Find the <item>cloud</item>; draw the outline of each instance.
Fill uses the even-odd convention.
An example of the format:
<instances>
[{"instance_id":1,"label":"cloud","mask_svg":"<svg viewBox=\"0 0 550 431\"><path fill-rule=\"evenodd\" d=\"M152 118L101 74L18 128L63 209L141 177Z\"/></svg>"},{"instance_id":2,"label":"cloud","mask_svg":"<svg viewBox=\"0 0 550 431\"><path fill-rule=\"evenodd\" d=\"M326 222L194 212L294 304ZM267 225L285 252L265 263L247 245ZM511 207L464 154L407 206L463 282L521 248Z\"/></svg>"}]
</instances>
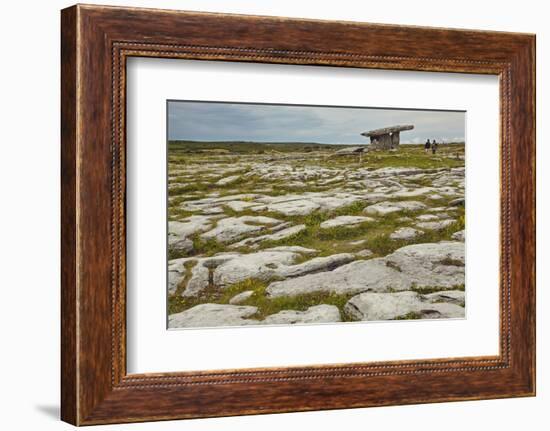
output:
<instances>
[{"instance_id":1,"label":"cloud","mask_svg":"<svg viewBox=\"0 0 550 431\"><path fill-rule=\"evenodd\" d=\"M368 130L399 124L413 124L415 128L400 135L402 142L420 143L428 139L435 139L441 142L459 139L464 140L465 124L465 113L453 111L430 111L366 108L332 107L288 105L244 104L211 102L169 101L168 106L169 139L213 141L226 141L235 140L264 142L271 141L293 141L344 144L353 144L369 142L359 134Z\"/></svg>"}]
</instances>

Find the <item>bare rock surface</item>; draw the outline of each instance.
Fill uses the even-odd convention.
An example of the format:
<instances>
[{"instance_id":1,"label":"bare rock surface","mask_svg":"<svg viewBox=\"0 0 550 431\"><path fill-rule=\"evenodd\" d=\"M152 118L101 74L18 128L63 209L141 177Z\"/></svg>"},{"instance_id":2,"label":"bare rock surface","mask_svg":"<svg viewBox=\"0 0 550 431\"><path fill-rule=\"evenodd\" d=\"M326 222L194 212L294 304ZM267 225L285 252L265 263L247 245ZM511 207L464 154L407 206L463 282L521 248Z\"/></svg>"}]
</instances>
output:
<instances>
[{"instance_id":1,"label":"bare rock surface","mask_svg":"<svg viewBox=\"0 0 550 431\"><path fill-rule=\"evenodd\" d=\"M281 213L287 216L300 216L307 215L316 210L320 209L320 205L316 203L309 200L293 200L291 201L281 202L270 204L267 208L269 211Z\"/></svg>"},{"instance_id":2,"label":"bare rock surface","mask_svg":"<svg viewBox=\"0 0 550 431\"><path fill-rule=\"evenodd\" d=\"M432 193L436 190L432 187L421 187L417 188L412 188L399 191L391 194L391 198L398 198L396 199L403 198L416 197Z\"/></svg>"},{"instance_id":3,"label":"bare rock surface","mask_svg":"<svg viewBox=\"0 0 550 431\"><path fill-rule=\"evenodd\" d=\"M252 296L255 293L251 290L247 290L240 293L236 295L229 300L229 304L234 305L238 305L242 303Z\"/></svg>"},{"instance_id":4,"label":"bare rock surface","mask_svg":"<svg viewBox=\"0 0 550 431\"><path fill-rule=\"evenodd\" d=\"M333 305L321 304L322 305L310 306L306 311L284 310L278 313L267 316L262 322L264 324L296 324L319 323L325 323L340 322L341 318L340 313L337 307Z\"/></svg>"},{"instance_id":5,"label":"bare rock surface","mask_svg":"<svg viewBox=\"0 0 550 431\"><path fill-rule=\"evenodd\" d=\"M232 255L228 255L205 258L200 258L195 260L195 265L191 268L189 279L181 296L188 297L196 296L208 287L213 285L213 278L216 268L231 259L240 256L237 254Z\"/></svg>"},{"instance_id":6,"label":"bare rock surface","mask_svg":"<svg viewBox=\"0 0 550 431\"><path fill-rule=\"evenodd\" d=\"M296 253L288 252L261 251L256 253L242 255L228 261L216 268L214 275L214 285L224 287L251 278L266 280L273 278L286 278L295 277L314 272L323 271L328 271L335 268L340 265L348 263L354 259L353 254L337 254L325 257L318 257L311 259L299 264L293 264L297 257Z\"/></svg>"},{"instance_id":7,"label":"bare rock surface","mask_svg":"<svg viewBox=\"0 0 550 431\"><path fill-rule=\"evenodd\" d=\"M237 212L241 212L252 207L256 207L257 211L259 209L257 203L253 202L237 200L233 201L231 201L223 203L223 205L228 207L232 210Z\"/></svg>"},{"instance_id":8,"label":"bare rock surface","mask_svg":"<svg viewBox=\"0 0 550 431\"><path fill-rule=\"evenodd\" d=\"M405 217L399 217L397 220L402 223L406 223L411 222L414 220L410 217L403 216Z\"/></svg>"},{"instance_id":9,"label":"bare rock surface","mask_svg":"<svg viewBox=\"0 0 550 431\"><path fill-rule=\"evenodd\" d=\"M387 266L385 261L381 258L366 260L360 260L341 266L330 272L322 272L270 283L266 290L267 295L271 297L292 296L321 292L341 294L350 294L362 292L369 290L377 291L398 290L407 290L410 286L410 282L398 271Z\"/></svg>"},{"instance_id":10,"label":"bare rock surface","mask_svg":"<svg viewBox=\"0 0 550 431\"><path fill-rule=\"evenodd\" d=\"M277 241L291 237L305 230L307 226L300 224L283 229L271 234L262 235L245 239L231 245L230 248L238 248L244 246L258 247L259 243L266 241Z\"/></svg>"},{"instance_id":11,"label":"bare rock surface","mask_svg":"<svg viewBox=\"0 0 550 431\"><path fill-rule=\"evenodd\" d=\"M187 211L199 211L203 212L206 210L213 208L217 208L224 204L228 202L237 201L250 201L258 198L263 195L252 193L243 193L239 194L236 194L219 197L216 193L208 197L204 197L200 199L195 199L189 200L181 204L180 208Z\"/></svg>"},{"instance_id":12,"label":"bare rock surface","mask_svg":"<svg viewBox=\"0 0 550 431\"><path fill-rule=\"evenodd\" d=\"M407 290L414 286L422 287L429 286L453 287L464 283L464 248L461 242L442 242L438 243L417 244L403 247L386 257L360 261L356 261L340 266L334 270L322 272L270 283L266 290L269 297L292 296L318 292L330 292L338 294L351 294L369 291L382 292Z\"/></svg>"},{"instance_id":13,"label":"bare rock surface","mask_svg":"<svg viewBox=\"0 0 550 431\"><path fill-rule=\"evenodd\" d=\"M325 229L337 227L354 227L364 223L373 221L374 219L370 217L358 216L339 216L332 219L324 221L320 225L320 229Z\"/></svg>"},{"instance_id":14,"label":"bare rock surface","mask_svg":"<svg viewBox=\"0 0 550 431\"><path fill-rule=\"evenodd\" d=\"M424 295L425 299L431 302L445 302L454 304L458 304L464 306L465 300L465 292L457 290L447 290L445 291L435 292L428 294Z\"/></svg>"},{"instance_id":15,"label":"bare rock surface","mask_svg":"<svg viewBox=\"0 0 550 431\"><path fill-rule=\"evenodd\" d=\"M367 249L364 249L354 254L358 257L361 258L366 258L370 257L374 254L371 250Z\"/></svg>"},{"instance_id":16,"label":"bare rock surface","mask_svg":"<svg viewBox=\"0 0 550 431\"><path fill-rule=\"evenodd\" d=\"M300 276L314 272L329 271L339 266L351 262L354 258L353 254L344 253L323 257L317 257L298 264L293 263L303 254L301 248L289 249L284 247L259 251L254 253L244 254L237 253L211 257L194 259L195 265L190 272L190 276L182 296L187 297L196 296L210 286L222 289L233 284L249 279L267 280L275 278L287 278ZM181 264L178 271L174 270L179 276L181 281L184 276ZM312 253L310 249L305 249L306 254Z\"/></svg>"},{"instance_id":17,"label":"bare rock surface","mask_svg":"<svg viewBox=\"0 0 550 431\"><path fill-rule=\"evenodd\" d=\"M203 232L211 228L214 222L212 216L200 215L193 215L180 221L169 221L168 226L168 237L169 247L183 240L196 233Z\"/></svg>"},{"instance_id":18,"label":"bare rock surface","mask_svg":"<svg viewBox=\"0 0 550 431\"><path fill-rule=\"evenodd\" d=\"M244 325L258 324L258 320L247 319L257 312L257 307L251 306L243 306L235 305L206 303L195 306L182 312L170 315L168 321L169 328L193 327L241 326Z\"/></svg>"},{"instance_id":19,"label":"bare rock surface","mask_svg":"<svg viewBox=\"0 0 550 431\"><path fill-rule=\"evenodd\" d=\"M235 175L227 177L221 179L216 182L216 185L223 186L229 185L236 182L236 181L240 179L241 176L239 175Z\"/></svg>"},{"instance_id":20,"label":"bare rock surface","mask_svg":"<svg viewBox=\"0 0 550 431\"><path fill-rule=\"evenodd\" d=\"M424 214L417 217L416 218L417 220L422 222L427 221L431 221L440 219L441 218L436 215L432 214Z\"/></svg>"},{"instance_id":21,"label":"bare rock surface","mask_svg":"<svg viewBox=\"0 0 550 431\"><path fill-rule=\"evenodd\" d=\"M419 228L427 230L442 230L455 223L455 220L449 219L445 220L435 221L429 221L417 223L416 226Z\"/></svg>"},{"instance_id":22,"label":"bare rock surface","mask_svg":"<svg viewBox=\"0 0 550 431\"><path fill-rule=\"evenodd\" d=\"M377 177L387 177L402 176L416 174L422 172L422 169L413 167L412 168L400 167L386 167L380 168L372 171L371 175Z\"/></svg>"},{"instance_id":23,"label":"bare rock surface","mask_svg":"<svg viewBox=\"0 0 550 431\"><path fill-rule=\"evenodd\" d=\"M171 296L175 293L179 285L183 280L186 274L185 263L193 261L193 258L180 258L178 259L173 259L168 262L168 292Z\"/></svg>"},{"instance_id":24,"label":"bare rock surface","mask_svg":"<svg viewBox=\"0 0 550 431\"><path fill-rule=\"evenodd\" d=\"M412 211L420 210L426 208L426 205L420 202L416 201L404 201L396 202L386 201L384 202L380 202L369 206L365 208L364 212L367 214L381 215L385 215L405 210Z\"/></svg>"},{"instance_id":25,"label":"bare rock surface","mask_svg":"<svg viewBox=\"0 0 550 431\"><path fill-rule=\"evenodd\" d=\"M224 213L225 212L223 207L219 206L210 206L202 209L200 212L205 215L220 215Z\"/></svg>"},{"instance_id":26,"label":"bare rock surface","mask_svg":"<svg viewBox=\"0 0 550 431\"><path fill-rule=\"evenodd\" d=\"M170 272L169 270L168 275L168 294L171 295L175 294L178 286L179 284L183 279L183 278L180 273L179 273L175 271Z\"/></svg>"},{"instance_id":27,"label":"bare rock surface","mask_svg":"<svg viewBox=\"0 0 550 431\"><path fill-rule=\"evenodd\" d=\"M303 263L280 268L276 275L276 276L288 278L321 271L330 271L337 267L350 262L354 260L354 255L350 253L341 253L323 257L318 257L308 260Z\"/></svg>"},{"instance_id":28,"label":"bare rock surface","mask_svg":"<svg viewBox=\"0 0 550 431\"><path fill-rule=\"evenodd\" d=\"M436 286L449 287L464 284L464 278L465 252L463 243L459 242L451 242L444 241L437 243L428 243L411 245L400 248L390 255L386 256L385 260L391 267L396 269L407 278L410 282L419 287L432 287Z\"/></svg>"},{"instance_id":29,"label":"bare rock surface","mask_svg":"<svg viewBox=\"0 0 550 431\"><path fill-rule=\"evenodd\" d=\"M183 238L181 239L170 239L169 242L169 247L173 250L181 252L184 252L188 254L192 252L194 250L194 246L193 241L188 238Z\"/></svg>"},{"instance_id":30,"label":"bare rock surface","mask_svg":"<svg viewBox=\"0 0 550 431\"><path fill-rule=\"evenodd\" d=\"M457 198L448 203L451 206L464 206L465 204L465 198Z\"/></svg>"},{"instance_id":31,"label":"bare rock surface","mask_svg":"<svg viewBox=\"0 0 550 431\"><path fill-rule=\"evenodd\" d=\"M403 227L398 229L391 234L390 233L390 238L394 240L411 240L423 234L423 232L419 230L413 228L407 227Z\"/></svg>"},{"instance_id":32,"label":"bare rock surface","mask_svg":"<svg viewBox=\"0 0 550 431\"><path fill-rule=\"evenodd\" d=\"M455 241L460 241L464 242L465 240L465 230L461 230L461 231L456 232L452 235L452 239L457 240Z\"/></svg>"},{"instance_id":33,"label":"bare rock surface","mask_svg":"<svg viewBox=\"0 0 550 431\"><path fill-rule=\"evenodd\" d=\"M318 251L314 249L304 247L300 246L276 246L278 247L273 247L265 249L267 251L283 251L299 253L304 254L316 254Z\"/></svg>"},{"instance_id":34,"label":"bare rock surface","mask_svg":"<svg viewBox=\"0 0 550 431\"><path fill-rule=\"evenodd\" d=\"M291 194L273 197L267 196L263 196L256 201L267 205L267 210L280 213L286 216L304 216L318 210L325 211L329 211L344 207L353 203L364 199L364 197L358 194L333 191L329 192L313 192L298 194Z\"/></svg>"},{"instance_id":35,"label":"bare rock surface","mask_svg":"<svg viewBox=\"0 0 550 431\"><path fill-rule=\"evenodd\" d=\"M244 216L240 217L230 217L219 220L216 227L200 235L204 239L214 239L219 242L225 243L234 241L239 239L246 235L260 232L267 226L277 225L280 221L271 217L259 216Z\"/></svg>"},{"instance_id":36,"label":"bare rock surface","mask_svg":"<svg viewBox=\"0 0 550 431\"><path fill-rule=\"evenodd\" d=\"M344 309L347 314L357 320L367 320L371 321L390 320L407 317L410 318L412 313L417 318L462 318L466 315L464 308L456 304L446 303L429 302L421 295L415 292L405 291L406 292L388 293L384 293L366 292L353 297L347 302Z\"/></svg>"}]
</instances>

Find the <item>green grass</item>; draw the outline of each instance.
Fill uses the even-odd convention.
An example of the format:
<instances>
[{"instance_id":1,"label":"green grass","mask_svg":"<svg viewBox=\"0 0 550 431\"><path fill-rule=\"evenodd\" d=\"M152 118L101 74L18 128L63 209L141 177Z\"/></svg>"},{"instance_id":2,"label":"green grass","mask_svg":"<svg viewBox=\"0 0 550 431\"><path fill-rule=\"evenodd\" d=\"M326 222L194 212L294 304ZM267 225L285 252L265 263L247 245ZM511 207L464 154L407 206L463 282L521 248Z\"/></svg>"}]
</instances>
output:
<instances>
[{"instance_id":1,"label":"green grass","mask_svg":"<svg viewBox=\"0 0 550 431\"><path fill-rule=\"evenodd\" d=\"M176 206L170 205L168 211L168 220L171 221L176 221L181 220L190 216L194 214L193 212L182 209L180 207Z\"/></svg>"},{"instance_id":2,"label":"green grass","mask_svg":"<svg viewBox=\"0 0 550 431\"><path fill-rule=\"evenodd\" d=\"M309 142L266 142L228 141L194 141L176 140L169 142L168 147L170 154L178 153L179 154L200 154L213 149L230 151L229 152L235 154L245 154L249 153L260 154L296 152L303 152L308 153L314 150L330 150L334 147L332 145Z\"/></svg>"},{"instance_id":3,"label":"green grass","mask_svg":"<svg viewBox=\"0 0 550 431\"><path fill-rule=\"evenodd\" d=\"M194 254L197 255L211 256L217 253L221 252L226 251L226 245L218 242L214 239L203 239L200 234L196 234L191 237L193 242Z\"/></svg>"},{"instance_id":4,"label":"green grass","mask_svg":"<svg viewBox=\"0 0 550 431\"><path fill-rule=\"evenodd\" d=\"M195 182L187 184L170 188L169 193L170 196L176 196L187 193L192 192L206 192L209 188L211 184L204 182Z\"/></svg>"},{"instance_id":5,"label":"green grass","mask_svg":"<svg viewBox=\"0 0 550 431\"><path fill-rule=\"evenodd\" d=\"M464 155L464 144L448 144L440 145L437 155L425 154L422 145L401 145L397 152L371 151L364 154L359 162L359 156L354 155L342 157L331 157L332 153L344 147L339 145L320 145L316 146L320 152L315 156L309 155L299 160L285 160L284 164L290 164L296 168L302 168L310 166L319 166L327 168L340 168L359 167L373 169L385 167L412 167L424 169L450 168L464 166L464 161L454 158L456 154ZM240 161L243 156L247 157L252 155L269 160L273 154L298 152L305 154L304 148L311 148L310 144L294 143L218 143L214 144L204 143L180 143L172 143L169 147L169 171L182 165L193 164L201 165L207 163L233 164ZM217 156L201 152L203 147L214 146L218 148L226 148L232 151L232 155L221 155Z\"/></svg>"},{"instance_id":6,"label":"green grass","mask_svg":"<svg viewBox=\"0 0 550 431\"><path fill-rule=\"evenodd\" d=\"M450 168L464 166L464 161L454 158L447 158L457 153L464 154L464 144L444 144L439 147L438 153L434 156L431 153L425 154L422 145L401 145L397 152L377 151L372 151L363 155L360 162L358 156L352 155L352 156L328 158L319 163L322 167L342 167L346 166L363 167L371 168L375 169L387 167L401 167L406 168L411 167L425 169Z\"/></svg>"}]
</instances>

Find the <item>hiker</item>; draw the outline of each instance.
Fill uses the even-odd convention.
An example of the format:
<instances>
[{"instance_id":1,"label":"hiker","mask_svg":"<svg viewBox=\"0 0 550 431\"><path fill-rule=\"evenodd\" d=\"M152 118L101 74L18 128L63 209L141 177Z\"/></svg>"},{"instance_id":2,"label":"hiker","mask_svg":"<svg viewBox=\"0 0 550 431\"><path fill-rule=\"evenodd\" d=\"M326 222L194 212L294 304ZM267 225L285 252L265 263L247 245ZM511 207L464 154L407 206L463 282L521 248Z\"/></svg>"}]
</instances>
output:
<instances>
[{"instance_id":1,"label":"hiker","mask_svg":"<svg viewBox=\"0 0 550 431\"><path fill-rule=\"evenodd\" d=\"M425 152L426 153L428 153L429 150L431 145L430 146L430 141L428 138L424 146Z\"/></svg>"},{"instance_id":2,"label":"hiker","mask_svg":"<svg viewBox=\"0 0 550 431\"><path fill-rule=\"evenodd\" d=\"M432 142L431 146L432 150L432 154L435 155L437 150L438 144L435 140L435 138Z\"/></svg>"}]
</instances>

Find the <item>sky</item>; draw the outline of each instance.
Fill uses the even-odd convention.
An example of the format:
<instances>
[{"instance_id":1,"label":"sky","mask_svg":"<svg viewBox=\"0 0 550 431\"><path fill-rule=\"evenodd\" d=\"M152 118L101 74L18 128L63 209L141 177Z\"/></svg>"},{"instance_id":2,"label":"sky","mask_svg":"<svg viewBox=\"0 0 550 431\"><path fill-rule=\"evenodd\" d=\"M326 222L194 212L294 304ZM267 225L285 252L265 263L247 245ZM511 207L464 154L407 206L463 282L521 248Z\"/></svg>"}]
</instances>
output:
<instances>
[{"instance_id":1,"label":"sky","mask_svg":"<svg viewBox=\"0 0 550 431\"><path fill-rule=\"evenodd\" d=\"M401 132L400 143L423 143L428 139L435 139L439 142L454 141L464 141L465 133L465 112L366 108L332 107L289 105L238 104L233 103L182 101L168 101L168 136L170 140L221 141L288 142L311 142L333 144L366 144L370 140L359 135L363 132L394 125L413 124L414 130Z\"/></svg>"}]
</instances>

